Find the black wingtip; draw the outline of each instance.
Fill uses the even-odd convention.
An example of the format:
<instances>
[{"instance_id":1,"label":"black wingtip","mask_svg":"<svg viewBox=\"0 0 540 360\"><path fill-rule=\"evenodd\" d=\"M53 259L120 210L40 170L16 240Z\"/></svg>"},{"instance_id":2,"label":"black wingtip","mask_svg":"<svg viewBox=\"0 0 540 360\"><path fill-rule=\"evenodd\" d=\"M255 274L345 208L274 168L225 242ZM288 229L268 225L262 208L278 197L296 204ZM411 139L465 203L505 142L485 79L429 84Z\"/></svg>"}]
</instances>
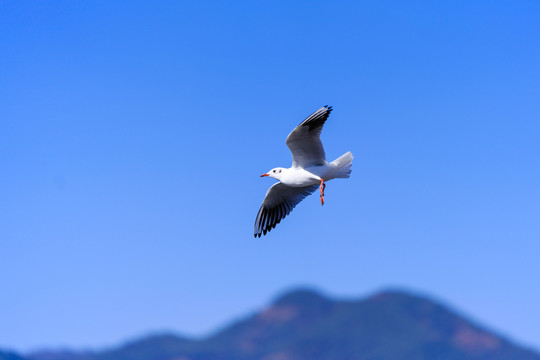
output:
<instances>
[{"instance_id":1,"label":"black wingtip","mask_svg":"<svg viewBox=\"0 0 540 360\"><path fill-rule=\"evenodd\" d=\"M329 116L332 110L332 106L326 105L317 110L306 118L299 126L305 126L309 127L309 131L316 129L321 129L324 124Z\"/></svg>"}]
</instances>

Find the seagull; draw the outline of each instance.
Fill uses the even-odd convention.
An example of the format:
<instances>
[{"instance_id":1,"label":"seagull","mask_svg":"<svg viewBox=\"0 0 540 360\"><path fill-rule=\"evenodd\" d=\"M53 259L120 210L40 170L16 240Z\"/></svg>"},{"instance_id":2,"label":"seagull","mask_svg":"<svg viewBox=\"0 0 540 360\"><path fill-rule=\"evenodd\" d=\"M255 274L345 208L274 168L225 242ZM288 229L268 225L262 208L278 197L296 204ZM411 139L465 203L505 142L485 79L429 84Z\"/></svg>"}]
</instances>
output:
<instances>
[{"instance_id":1,"label":"seagull","mask_svg":"<svg viewBox=\"0 0 540 360\"><path fill-rule=\"evenodd\" d=\"M260 177L271 177L280 181L269 188L266 194L255 220L254 237L260 237L275 228L278 223L289 214L298 203L319 188L321 205L324 205L324 191L326 186L325 182L335 178L350 178L353 156L350 151L330 163L326 161L325 152L320 137L322 129L332 110L331 106L324 106L309 116L294 129L287 137L286 143L292 154L293 161L290 168L276 167Z\"/></svg>"}]
</instances>

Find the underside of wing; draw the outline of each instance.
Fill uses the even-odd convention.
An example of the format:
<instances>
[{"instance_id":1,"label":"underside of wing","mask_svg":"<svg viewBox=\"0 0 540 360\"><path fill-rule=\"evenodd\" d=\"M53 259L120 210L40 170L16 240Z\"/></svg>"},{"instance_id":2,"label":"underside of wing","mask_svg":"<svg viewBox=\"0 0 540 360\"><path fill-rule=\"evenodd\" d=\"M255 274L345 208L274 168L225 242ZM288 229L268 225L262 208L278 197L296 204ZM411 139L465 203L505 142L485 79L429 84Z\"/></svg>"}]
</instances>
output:
<instances>
[{"instance_id":1,"label":"underside of wing","mask_svg":"<svg viewBox=\"0 0 540 360\"><path fill-rule=\"evenodd\" d=\"M322 129L332 110L331 106L324 106L309 116L288 135L286 142L293 156L293 167L307 167L327 164L324 150L320 137Z\"/></svg>"},{"instance_id":2,"label":"underside of wing","mask_svg":"<svg viewBox=\"0 0 540 360\"><path fill-rule=\"evenodd\" d=\"M290 187L280 182L273 185L267 192L264 200L260 208L255 221L254 232L254 237L260 237L272 229L284 218L292 211L295 206L299 203L307 196L314 192L318 187L318 185L314 185L305 187Z\"/></svg>"}]
</instances>

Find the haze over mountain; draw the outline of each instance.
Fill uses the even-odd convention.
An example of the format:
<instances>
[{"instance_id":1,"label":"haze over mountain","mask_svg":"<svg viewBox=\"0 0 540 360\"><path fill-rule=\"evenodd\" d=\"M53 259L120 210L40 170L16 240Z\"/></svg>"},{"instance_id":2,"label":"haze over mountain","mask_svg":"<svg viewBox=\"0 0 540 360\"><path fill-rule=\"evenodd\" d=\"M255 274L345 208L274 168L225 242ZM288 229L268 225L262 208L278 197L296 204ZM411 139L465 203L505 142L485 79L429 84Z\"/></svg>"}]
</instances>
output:
<instances>
[{"instance_id":1,"label":"haze over mountain","mask_svg":"<svg viewBox=\"0 0 540 360\"><path fill-rule=\"evenodd\" d=\"M15 354L0 352L0 360L294 360L426 360L540 360L539 354L516 345L510 341L474 323L443 305L428 298L401 291L385 291L360 300L334 300L311 290L301 289L284 294L265 309L232 324L203 339L195 340L172 334L160 334L135 340L113 349L94 352L45 351L19 357Z\"/></svg>"},{"instance_id":2,"label":"haze over mountain","mask_svg":"<svg viewBox=\"0 0 540 360\"><path fill-rule=\"evenodd\" d=\"M0 360L28 360L12 352L4 351L0 350Z\"/></svg>"}]
</instances>

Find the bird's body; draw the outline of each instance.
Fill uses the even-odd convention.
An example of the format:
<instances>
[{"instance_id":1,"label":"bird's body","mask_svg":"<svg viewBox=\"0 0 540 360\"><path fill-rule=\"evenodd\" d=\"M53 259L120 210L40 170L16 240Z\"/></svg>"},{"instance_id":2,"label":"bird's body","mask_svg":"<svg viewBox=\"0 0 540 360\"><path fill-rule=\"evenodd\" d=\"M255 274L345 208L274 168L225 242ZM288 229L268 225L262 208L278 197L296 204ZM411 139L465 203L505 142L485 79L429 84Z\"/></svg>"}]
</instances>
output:
<instances>
[{"instance_id":1,"label":"bird's body","mask_svg":"<svg viewBox=\"0 0 540 360\"><path fill-rule=\"evenodd\" d=\"M264 235L278 224L284 217L288 215L297 204L319 187L321 198L321 204L324 204L324 196L325 182L335 178L346 178L350 176L353 157L352 153L348 152L330 163L326 161L324 149L320 137L322 128L333 108L325 106L315 112L307 118L287 136L286 144L291 151L293 158L293 165L289 168L275 168L261 176L272 177L280 181L272 186L268 191L258 213L255 223L255 237Z\"/></svg>"},{"instance_id":2,"label":"bird's body","mask_svg":"<svg viewBox=\"0 0 540 360\"><path fill-rule=\"evenodd\" d=\"M328 164L317 166L312 166L307 168L295 167L288 168L283 170L279 179L282 184L293 187L302 187L312 185L320 185L321 179L325 182L335 178L339 169L335 164L327 163Z\"/></svg>"},{"instance_id":3,"label":"bird's body","mask_svg":"<svg viewBox=\"0 0 540 360\"><path fill-rule=\"evenodd\" d=\"M303 187L311 185L319 185L321 178L321 176L325 169L321 169L325 166L320 166L316 167L313 167L309 169L305 169L298 167L296 168L292 167L284 170L281 175L280 182L288 186L295 187Z\"/></svg>"}]
</instances>

